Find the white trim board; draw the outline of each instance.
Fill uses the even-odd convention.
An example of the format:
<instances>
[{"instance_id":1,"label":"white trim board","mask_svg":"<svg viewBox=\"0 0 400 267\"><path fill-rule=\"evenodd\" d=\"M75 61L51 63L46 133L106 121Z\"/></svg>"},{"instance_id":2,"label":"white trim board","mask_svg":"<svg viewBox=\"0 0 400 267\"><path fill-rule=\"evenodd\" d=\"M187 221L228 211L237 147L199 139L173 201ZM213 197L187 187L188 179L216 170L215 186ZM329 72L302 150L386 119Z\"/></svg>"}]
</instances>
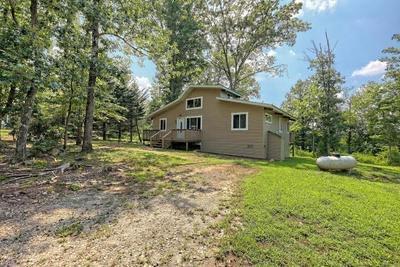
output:
<instances>
[{"instance_id":1,"label":"white trim board","mask_svg":"<svg viewBox=\"0 0 400 267\"><path fill-rule=\"evenodd\" d=\"M234 112L232 113L231 114L231 130L234 131L243 131L248 130L248 119L249 117L248 112ZM245 114L246 116L246 128L233 128L234 122L234 115L242 115ZM239 120L239 127L240 125L240 118Z\"/></svg>"}]
</instances>

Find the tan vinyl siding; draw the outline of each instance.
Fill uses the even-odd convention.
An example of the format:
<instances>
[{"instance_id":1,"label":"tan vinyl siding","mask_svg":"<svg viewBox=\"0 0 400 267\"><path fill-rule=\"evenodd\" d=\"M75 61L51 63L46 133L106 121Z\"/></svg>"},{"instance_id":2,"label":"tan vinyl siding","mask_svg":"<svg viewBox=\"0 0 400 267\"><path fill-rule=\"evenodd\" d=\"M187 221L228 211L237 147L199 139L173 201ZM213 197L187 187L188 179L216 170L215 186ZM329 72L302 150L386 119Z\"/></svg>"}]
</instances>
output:
<instances>
[{"instance_id":1,"label":"tan vinyl siding","mask_svg":"<svg viewBox=\"0 0 400 267\"><path fill-rule=\"evenodd\" d=\"M267 137L267 157L268 159L281 160L282 158L282 140L280 136L274 133L270 132L268 132Z\"/></svg>"},{"instance_id":2,"label":"tan vinyl siding","mask_svg":"<svg viewBox=\"0 0 400 267\"><path fill-rule=\"evenodd\" d=\"M271 131L269 132L275 133L281 136L283 142L281 144L281 159L285 159L285 158L289 157L290 150L289 145L289 131L288 124L289 120L280 115L274 113L270 111L267 110L264 112L272 115L272 123L265 123L265 132ZM281 131L280 132L279 125L279 118L281 118L281 122L283 126L283 130ZM267 144L267 152L268 150L268 142Z\"/></svg>"}]
</instances>

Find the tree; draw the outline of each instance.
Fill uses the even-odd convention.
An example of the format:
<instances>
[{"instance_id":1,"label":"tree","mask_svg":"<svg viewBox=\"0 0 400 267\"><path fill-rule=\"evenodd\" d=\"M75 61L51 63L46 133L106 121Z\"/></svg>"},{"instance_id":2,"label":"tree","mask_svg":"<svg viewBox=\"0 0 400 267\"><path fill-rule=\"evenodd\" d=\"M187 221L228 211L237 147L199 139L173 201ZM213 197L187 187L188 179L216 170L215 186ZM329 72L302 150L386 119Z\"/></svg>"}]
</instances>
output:
<instances>
[{"instance_id":1,"label":"tree","mask_svg":"<svg viewBox=\"0 0 400 267\"><path fill-rule=\"evenodd\" d=\"M55 70L57 73L57 82L62 93L59 100L63 105L62 109L64 118L63 149L67 149L68 135L68 131L74 114L74 109L77 105L80 110L83 103L84 77L86 73L86 67L88 64L87 50L89 40L82 28L77 15L77 6L70 5L64 8L64 13L60 15L60 22L55 31L56 42L53 47L53 51L55 59ZM81 118L75 118L76 127L80 129L81 122ZM76 133L80 137L80 133Z\"/></svg>"},{"instance_id":2,"label":"tree","mask_svg":"<svg viewBox=\"0 0 400 267\"><path fill-rule=\"evenodd\" d=\"M287 94L282 106L286 110L288 111L296 117L296 121L291 126L291 131L295 132L295 144L303 150L310 149L315 152L316 121L318 114L319 103L318 98L318 88L309 80L304 80L306 81L299 80L291 89Z\"/></svg>"},{"instance_id":3,"label":"tree","mask_svg":"<svg viewBox=\"0 0 400 267\"><path fill-rule=\"evenodd\" d=\"M310 68L315 72L311 79L313 83L317 86L319 91L318 98L319 102L317 126L321 134L320 153L327 155L333 150L337 150L342 130L341 124L342 120L341 115L340 105L343 101L340 97L343 93L342 86L344 80L338 71L334 68L335 56L330 44L329 39L327 34L325 34L326 42L326 48L319 44L318 47L314 41L311 51L313 58L308 57Z\"/></svg>"},{"instance_id":4,"label":"tree","mask_svg":"<svg viewBox=\"0 0 400 267\"><path fill-rule=\"evenodd\" d=\"M17 134L16 151L15 155L17 160L21 161L26 158L26 148L29 128L32 116L32 112L35 99L38 89L44 82L45 75L44 72L48 64L48 58L45 52L50 45L51 30L54 24L53 7L52 3L40 2L37 0L31 0L29 4L29 16L24 15L27 13L22 13L22 19L18 21L15 12L15 4L10 4L12 17L15 24L16 30L21 32L18 37L21 41L18 51L25 50L21 57L16 57L19 64L24 65L24 73L28 75L22 77L22 79L27 79L27 86L20 117L20 127ZM21 2L20 7L24 12L28 12L26 4Z\"/></svg>"},{"instance_id":5,"label":"tree","mask_svg":"<svg viewBox=\"0 0 400 267\"><path fill-rule=\"evenodd\" d=\"M264 1L260 0L255 1L251 0L236 1L230 0L209 0L204 2L202 18L208 31L208 38L211 48L207 55L207 60L211 65L211 69L215 71L218 75L223 75L222 83L231 89L239 92L244 96L258 96L259 88L254 80L254 75L259 72L278 73L281 68L275 65L275 61L274 57L268 54L268 50L272 49L285 44L294 45L297 33L301 31L305 31L309 28L308 24L299 19L296 15L301 8L302 4L294 1L282 5L279 0Z\"/></svg>"},{"instance_id":6,"label":"tree","mask_svg":"<svg viewBox=\"0 0 400 267\"><path fill-rule=\"evenodd\" d=\"M84 135L82 147L82 152L90 152L92 149L92 139L95 103L95 92L96 82L98 75L98 63L100 53L107 53L114 46L122 42L127 49L123 50L141 56L157 50L162 44L164 35L157 30L157 24L152 16L150 9L151 2L140 0L122 0L117 2L106 0L94 0L90 1L85 1L84 12L85 19L87 20L88 30L91 35L91 54L89 63L87 93L87 98L84 127ZM102 49L100 50L100 41Z\"/></svg>"},{"instance_id":7,"label":"tree","mask_svg":"<svg viewBox=\"0 0 400 267\"><path fill-rule=\"evenodd\" d=\"M206 65L206 62L203 56L204 51L207 47L203 26L198 16L198 0L164 0L159 3L161 7L156 10L159 18L160 25L166 32L168 37L167 42L167 48L169 52L164 56L159 58L155 58L158 72L157 78L162 92L162 99L165 104L178 98L181 93L184 86L198 77L203 71Z\"/></svg>"}]
</instances>

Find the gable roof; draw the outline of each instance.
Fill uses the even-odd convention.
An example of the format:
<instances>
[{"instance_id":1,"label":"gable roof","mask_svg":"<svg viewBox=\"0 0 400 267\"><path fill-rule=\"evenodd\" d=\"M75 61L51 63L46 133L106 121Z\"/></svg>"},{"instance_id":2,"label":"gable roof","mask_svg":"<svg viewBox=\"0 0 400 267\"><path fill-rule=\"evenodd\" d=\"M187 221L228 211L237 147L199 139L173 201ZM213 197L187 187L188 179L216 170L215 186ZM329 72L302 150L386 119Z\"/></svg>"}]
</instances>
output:
<instances>
[{"instance_id":1,"label":"gable roof","mask_svg":"<svg viewBox=\"0 0 400 267\"><path fill-rule=\"evenodd\" d=\"M148 115L147 118L151 118L158 114L179 103L185 99L192 90L196 88L207 89L216 89L223 90L232 94L238 97L241 97L241 95L231 90L224 86L220 85L190 85L177 99L163 106L157 110ZM222 101L237 103L250 105L263 107L272 111L277 114L281 115L290 119L291 120L295 120L295 117L276 106L272 104L262 103L231 98L217 97L215 98Z\"/></svg>"},{"instance_id":2,"label":"gable roof","mask_svg":"<svg viewBox=\"0 0 400 267\"><path fill-rule=\"evenodd\" d=\"M278 114L288 118L291 120L295 120L295 117L290 114L287 112L272 104L262 103L257 102L249 101L238 99L234 99L219 97L216 98L221 101L230 102L243 104L250 105L263 107L272 111Z\"/></svg>"},{"instance_id":3,"label":"gable roof","mask_svg":"<svg viewBox=\"0 0 400 267\"><path fill-rule=\"evenodd\" d=\"M192 90L196 88L207 89L217 89L226 91L238 97L242 96L236 92L233 91L224 86L220 85L189 85L189 87L175 100L163 106L157 110L148 115L149 119L150 118L167 109L179 103L186 98L186 97Z\"/></svg>"}]
</instances>

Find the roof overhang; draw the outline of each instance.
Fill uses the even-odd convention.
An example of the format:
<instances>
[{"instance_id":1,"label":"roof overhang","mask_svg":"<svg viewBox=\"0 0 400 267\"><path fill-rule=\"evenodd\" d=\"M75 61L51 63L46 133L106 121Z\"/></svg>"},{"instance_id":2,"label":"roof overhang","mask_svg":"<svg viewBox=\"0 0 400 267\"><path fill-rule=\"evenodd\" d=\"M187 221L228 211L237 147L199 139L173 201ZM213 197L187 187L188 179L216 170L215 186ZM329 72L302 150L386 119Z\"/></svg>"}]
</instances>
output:
<instances>
[{"instance_id":1,"label":"roof overhang","mask_svg":"<svg viewBox=\"0 0 400 267\"><path fill-rule=\"evenodd\" d=\"M248 105L257 106L262 107L275 113L276 114L281 115L284 117L294 121L296 118L287 112L272 104L262 103L255 102L237 99L231 99L219 97L216 99L227 102L238 103Z\"/></svg>"},{"instance_id":2,"label":"roof overhang","mask_svg":"<svg viewBox=\"0 0 400 267\"><path fill-rule=\"evenodd\" d=\"M217 89L225 91L230 93L238 97L242 96L236 92L233 91L224 86L220 85L189 85L187 89L175 100L163 106L157 110L153 112L146 117L151 118L162 112L175 105L179 103L187 97L192 90L196 88L205 89Z\"/></svg>"}]
</instances>

